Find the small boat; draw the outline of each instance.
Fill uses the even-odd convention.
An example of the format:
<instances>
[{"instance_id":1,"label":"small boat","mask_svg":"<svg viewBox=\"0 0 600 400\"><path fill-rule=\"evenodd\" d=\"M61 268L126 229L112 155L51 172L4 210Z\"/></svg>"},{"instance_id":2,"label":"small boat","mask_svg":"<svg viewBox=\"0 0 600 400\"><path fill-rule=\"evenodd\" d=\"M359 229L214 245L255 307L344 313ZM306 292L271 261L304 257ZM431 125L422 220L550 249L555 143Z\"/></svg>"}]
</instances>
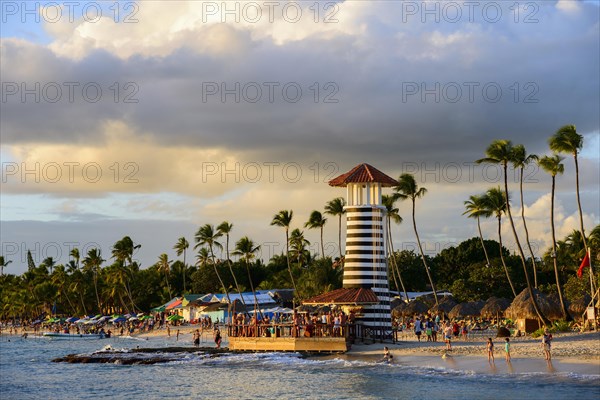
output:
<instances>
[{"instance_id":1,"label":"small boat","mask_svg":"<svg viewBox=\"0 0 600 400\"><path fill-rule=\"evenodd\" d=\"M91 334L76 334L62 333L48 332L44 332L42 336L47 337L54 339L58 339L81 340L86 340L84 339L92 340L103 339L107 336L103 333Z\"/></svg>"}]
</instances>

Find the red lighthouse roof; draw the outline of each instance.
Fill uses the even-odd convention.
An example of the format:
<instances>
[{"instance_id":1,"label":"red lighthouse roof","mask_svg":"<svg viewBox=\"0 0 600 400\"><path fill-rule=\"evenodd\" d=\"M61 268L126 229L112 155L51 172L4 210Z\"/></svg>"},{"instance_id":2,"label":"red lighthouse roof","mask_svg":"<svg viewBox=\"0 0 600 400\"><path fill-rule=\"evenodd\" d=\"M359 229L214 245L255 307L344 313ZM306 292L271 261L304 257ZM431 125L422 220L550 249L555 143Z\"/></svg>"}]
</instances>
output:
<instances>
[{"instance_id":1,"label":"red lighthouse roof","mask_svg":"<svg viewBox=\"0 0 600 400\"><path fill-rule=\"evenodd\" d=\"M385 187L389 187L398 185L398 182L369 164L363 163L358 165L348 172L337 177L329 181L329 186L344 187L351 183L379 183Z\"/></svg>"}]
</instances>

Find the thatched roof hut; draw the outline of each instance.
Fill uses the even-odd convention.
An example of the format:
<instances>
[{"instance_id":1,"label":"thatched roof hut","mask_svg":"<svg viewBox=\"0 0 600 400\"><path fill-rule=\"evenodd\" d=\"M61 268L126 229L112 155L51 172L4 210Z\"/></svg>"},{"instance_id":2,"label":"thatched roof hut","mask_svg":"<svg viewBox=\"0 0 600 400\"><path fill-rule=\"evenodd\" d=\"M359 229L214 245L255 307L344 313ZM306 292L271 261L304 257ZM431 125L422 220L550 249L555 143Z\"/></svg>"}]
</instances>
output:
<instances>
[{"instance_id":1,"label":"thatched roof hut","mask_svg":"<svg viewBox=\"0 0 600 400\"><path fill-rule=\"evenodd\" d=\"M465 303L461 303L453 307L451 311L447 314L451 319L470 316L479 316L483 306L483 302L467 302Z\"/></svg>"},{"instance_id":2,"label":"thatched roof hut","mask_svg":"<svg viewBox=\"0 0 600 400\"><path fill-rule=\"evenodd\" d=\"M422 302L418 300L415 300L410 302L405 305L401 305L393 310L399 314L399 315L404 316L411 316L415 314L425 313L428 309L427 305Z\"/></svg>"},{"instance_id":3,"label":"thatched roof hut","mask_svg":"<svg viewBox=\"0 0 600 400\"><path fill-rule=\"evenodd\" d=\"M485 317L494 317L504 314L504 311L509 307L511 303L509 299L503 298L491 297L486 302L481 310L481 315Z\"/></svg>"},{"instance_id":4,"label":"thatched roof hut","mask_svg":"<svg viewBox=\"0 0 600 400\"><path fill-rule=\"evenodd\" d=\"M591 300L590 296L586 294L586 295L575 300L570 303L568 309L569 312L574 319L580 319L585 311L586 311L587 307Z\"/></svg>"},{"instance_id":5,"label":"thatched roof hut","mask_svg":"<svg viewBox=\"0 0 600 400\"><path fill-rule=\"evenodd\" d=\"M399 305L406 304L406 303L402 298L396 297L392 299L391 298L390 307L392 310L399 306Z\"/></svg>"},{"instance_id":6,"label":"thatched roof hut","mask_svg":"<svg viewBox=\"0 0 600 400\"><path fill-rule=\"evenodd\" d=\"M538 317L534 309L530 298L528 289L526 288L514 299L509 307L505 311L506 316L512 319L537 319ZM542 313L547 318L553 320L563 319L563 316L559 305L554 302L547 296L536 289L532 289Z\"/></svg>"},{"instance_id":7,"label":"thatched roof hut","mask_svg":"<svg viewBox=\"0 0 600 400\"><path fill-rule=\"evenodd\" d=\"M393 307L391 313L392 313L392 317L397 318L402 316L403 314L404 309L408 306L408 303L403 302L401 303L395 307Z\"/></svg>"},{"instance_id":8,"label":"thatched roof hut","mask_svg":"<svg viewBox=\"0 0 600 400\"><path fill-rule=\"evenodd\" d=\"M445 296L440 299L438 305L434 305L428 310L432 313L435 313L442 312L447 314L451 311L453 307L457 305L457 303L452 296Z\"/></svg>"}]
</instances>

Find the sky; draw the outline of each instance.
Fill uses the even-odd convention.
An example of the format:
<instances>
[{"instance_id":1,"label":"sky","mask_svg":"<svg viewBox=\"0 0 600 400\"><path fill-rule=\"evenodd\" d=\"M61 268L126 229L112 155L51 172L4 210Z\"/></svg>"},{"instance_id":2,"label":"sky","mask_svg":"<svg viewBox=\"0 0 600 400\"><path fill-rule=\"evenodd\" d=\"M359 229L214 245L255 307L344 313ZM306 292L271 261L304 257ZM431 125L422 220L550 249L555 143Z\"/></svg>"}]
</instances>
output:
<instances>
[{"instance_id":1,"label":"sky","mask_svg":"<svg viewBox=\"0 0 600 400\"><path fill-rule=\"evenodd\" d=\"M286 208L295 211L291 227L303 229L313 252L320 252L319 232L303 227L313 209L322 211L326 202L345 193L344 189L327 186L327 181L365 161L395 178L408 171L429 193L417 203L416 219L425 250L430 256L477 234L474 221L463 216L465 200L503 182L499 167L475 165L493 139L507 139L538 155L550 154L546 140L563 125L574 124L585 139L580 158L581 201L587 231L600 222L600 59L599 8L597 1L368 1L275 1L271 2L157 1L41 2L1 1L0 64L1 92L0 131L2 173L0 223L2 255L13 262L5 272L25 272L27 249L38 263L48 256L66 264L73 246L84 252L97 246L109 263L112 244L128 234L140 248L133 257L145 268L155 263L163 252L175 261L174 243L183 236L191 242L200 225L232 222L231 246L244 235L262 246L259 258L266 260L284 250L284 230L269 225L274 214ZM525 212L537 257L550 246L550 177L533 164L525 170ZM579 228L573 158L566 155L564 175L557 177L556 226L559 239ZM405 222L392 228L395 249L416 249L409 203L397 203ZM324 239L326 255L338 255L336 217L328 216ZM481 221L484 237L496 239L496 220ZM507 248L515 250L508 224L502 227ZM518 177L510 170L510 190L518 192ZM513 192L513 212L518 215L522 207Z\"/></svg>"}]
</instances>

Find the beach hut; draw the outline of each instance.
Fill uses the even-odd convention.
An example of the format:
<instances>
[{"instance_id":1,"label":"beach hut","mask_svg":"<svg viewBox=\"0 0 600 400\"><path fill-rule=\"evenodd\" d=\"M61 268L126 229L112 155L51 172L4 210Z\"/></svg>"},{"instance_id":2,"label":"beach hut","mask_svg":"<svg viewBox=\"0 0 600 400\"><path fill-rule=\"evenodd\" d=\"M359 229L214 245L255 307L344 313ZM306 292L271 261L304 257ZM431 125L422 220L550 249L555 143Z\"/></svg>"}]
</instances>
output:
<instances>
[{"instance_id":1,"label":"beach hut","mask_svg":"<svg viewBox=\"0 0 600 400\"><path fill-rule=\"evenodd\" d=\"M449 318L453 319L457 318L478 316L481 314L481 310L483 306L483 302L477 301L479 302L467 302L458 304L452 308L452 309L448 314Z\"/></svg>"},{"instance_id":2,"label":"beach hut","mask_svg":"<svg viewBox=\"0 0 600 400\"><path fill-rule=\"evenodd\" d=\"M572 317L577 320L582 319L583 314L587 311L587 307L591 300L591 298L588 294L584 294L586 295L578 298L570 303L568 307L568 310Z\"/></svg>"},{"instance_id":3,"label":"beach hut","mask_svg":"<svg viewBox=\"0 0 600 400\"><path fill-rule=\"evenodd\" d=\"M481 315L489 318L494 317L498 318L501 315L503 315L505 310L509 307L511 303L509 299L503 298L491 297L485 303L481 310Z\"/></svg>"},{"instance_id":4,"label":"beach hut","mask_svg":"<svg viewBox=\"0 0 600 400\"><path fill-rule=\"evenodd\" d=\"M524 289L513 301L509 307L504 311L506 316L516 321L517 327L522 332L530 333L542 327L542 324L539 320L531 301L528 289ZM536 289L532 289L542 313L547 318L551 320L558 320L563 318L561 310L559 305L555 303L547 296Z\"/></svg>"}]
</instances>

